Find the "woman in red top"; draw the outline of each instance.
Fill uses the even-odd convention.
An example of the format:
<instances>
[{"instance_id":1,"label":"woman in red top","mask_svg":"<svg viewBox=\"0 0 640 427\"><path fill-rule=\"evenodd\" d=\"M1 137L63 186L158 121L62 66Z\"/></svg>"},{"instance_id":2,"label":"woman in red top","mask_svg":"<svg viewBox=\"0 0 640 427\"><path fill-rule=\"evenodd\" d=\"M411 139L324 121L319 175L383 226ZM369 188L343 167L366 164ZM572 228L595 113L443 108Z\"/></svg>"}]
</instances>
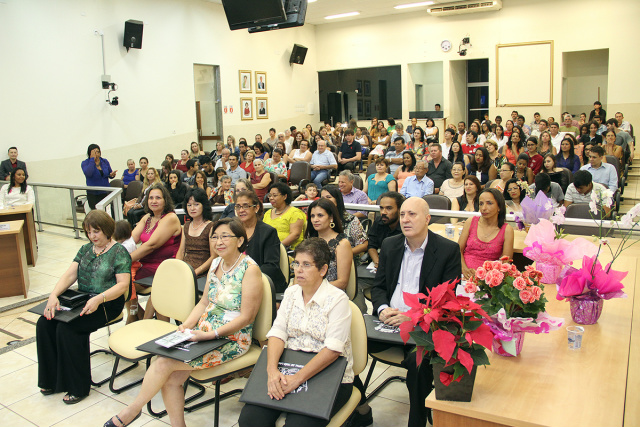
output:
<instances>
[{"instance_id":1,"label":"woman in red top","mask_svg":"<svg viewBox=\"0 0 640 427\"><path fill-rule=\"evenodd\" d=\"M259 159L255 159L254 164L255 172L251 174L251 182L254 188L254 189L260 200L264 200L264 198L269 189L271 182L271 176L265 169L263 160Z\"/></svg>"},{"instance_id":2,"label":"woman in red top","mask_svg":"<svg viewBox=\"0 0 640 427\"><path fill-rule=\"evenodd\" d=\"M177 163L175 167L175 169L182 171L184 173L186 173L188 169L186 165L186 164L189 159L189 152L186 150L182 150L181 153L181 158Z\"/></svg>"},{"instance_id":3,"label":"woman in red top","mask_svg":"<svg viewBox=\"0 0 640 427\"><path fill-rule=\"evenodd\" d=\"M255 172L255 169L253 165L253 161L255 160L255 152L251 149L250 149L245 152L245 162L241 163L240 167L244 170L250 175Z\"/></svg>"},{"instance_id":4,"label":"woman in red top","mask_svg":"<svg viewBox=\"0 0 640 427\"><path fill-rule=\"evenodd\" d=\"M538 139L534 136L527 138L527 149L529 157L528 167L532 170L534 176L543 168L544 158L537 152L538 146Z\"/></svg>"},{"instance_id":5,"label":"woman in red top","mask_svg":"<svg viewBox=\"0 0 640 427\"><path fill-rule=\"evenodd\" d=\"M511 164L516 164L517 158L520 154L524 152L524 144L525 138L524 133L520 127L516 126L513 129L506 144L501 148L500 153L504 155ZM505 131L506 136L507 131Z\"/></svg>"}]
</instances>

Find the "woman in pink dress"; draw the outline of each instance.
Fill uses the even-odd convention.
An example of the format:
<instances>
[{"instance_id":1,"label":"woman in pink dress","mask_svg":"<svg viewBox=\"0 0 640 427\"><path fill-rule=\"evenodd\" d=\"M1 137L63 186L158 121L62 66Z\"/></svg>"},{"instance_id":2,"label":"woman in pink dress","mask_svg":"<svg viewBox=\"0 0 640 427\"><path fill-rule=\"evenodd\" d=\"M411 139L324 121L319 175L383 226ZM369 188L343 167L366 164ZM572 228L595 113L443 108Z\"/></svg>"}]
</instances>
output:
<instances>
[{"instance_id":1,"label":"woman in pink dress","mask_svg":"<svg viewBox=\"0 0 640 427\"><path fill-rule=\"evenodd\" d=\"M494 261L503 256L513 257L514 235L514 230L506 221L506 209L504 197L497 189L490 188L482 191L479 200L479 206L481 217L474 216L466 221L458 242L460 247L462 259L462 273L466 279L473 277L476 269L486 261Z\"/></svg>"},{"instance_id":2,"label":"woman in pink dress","mask_svg":"<svg viewBox=\"0 0 640 427\"><path fill-rule=\"evenodd\" d=\"M144 202L144 208L147 213L138 223L132 233L132 237L136 243L142 243L131 255L132 260L141 261L142 267L136 272L136 279L140 279L154 275L158 267L164 260L175 257L180 246L182 231L180 221L174 211L173 201L165 185L161 183L156 183L151 186L147 197ZM151 318L154 313L152 302L150 297L146 305L145 319ZM144 287L136 284L136 291L142 291Z\"/></svg>"}]
</instances>

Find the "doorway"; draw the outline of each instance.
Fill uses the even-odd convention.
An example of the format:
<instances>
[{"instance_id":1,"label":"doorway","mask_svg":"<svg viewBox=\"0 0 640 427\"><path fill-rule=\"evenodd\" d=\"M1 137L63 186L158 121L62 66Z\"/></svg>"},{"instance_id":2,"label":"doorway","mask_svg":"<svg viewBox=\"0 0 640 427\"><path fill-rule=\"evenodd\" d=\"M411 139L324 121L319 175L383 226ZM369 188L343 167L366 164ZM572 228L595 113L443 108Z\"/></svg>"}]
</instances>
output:
<instances>
[{"instance_id":1,"label":"doorway","mask_svg":"<svg viewBox=\"0 0 640 427\"><path fill-rule=\"evenodd\" d=\"M467 117L468 125L477 118L482 122L484 119L484 115L489 113L489 82L488 59L467 60L467 97L468 113Z\"/></svg>"},{"instance_id":2,"label":"doorway","mask_svg":"<svg viewBox=\"0 0 640 427\"><path fill-rule=\"evenodd\" d=\"M562 111L569 111L575 118L584 111L587 115L593 107L594 101L599 100L606 111L607 107L608 87L609 49L592 50L571 52L563 52L563 59Z\"/></svg>"},{"instance_id":3,"label":"doorway","mask_svg":"<svg viewBox=\"0 0 640 427\"><path fill-rule=\"evenodd\" d=\"M216 141L221 140L223 132L221 119L222 115L220 97L220 79L219 66L199 64L194 64L194 79L195 101L198 142L201 149L209 152L215 149Z\"/></svg>"}]
</instances>

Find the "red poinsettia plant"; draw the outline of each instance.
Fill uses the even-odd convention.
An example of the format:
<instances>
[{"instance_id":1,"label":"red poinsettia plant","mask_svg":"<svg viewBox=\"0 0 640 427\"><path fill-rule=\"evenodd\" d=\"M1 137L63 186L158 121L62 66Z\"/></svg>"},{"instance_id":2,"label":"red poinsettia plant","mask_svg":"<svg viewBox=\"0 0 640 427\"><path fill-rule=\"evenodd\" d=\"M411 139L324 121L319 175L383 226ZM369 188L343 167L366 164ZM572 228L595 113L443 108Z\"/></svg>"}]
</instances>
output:
<instances>
[{"instance_id":1,"label":"red poinsettia plant","mask_svg":"<svg viewBox=\"0 0 640 427\"><path fill-rule=\"evenodd\" d=\"M488 316L480 305L473 302L467 296L457 296L455 290L459 279L438 285L430 290L427 296L421 293L415 294L404 293L404 301L411 309L404 314L412 319L400 324L400 334L405 343L411 338L416 342L416 358L418 366L427 356L431 364L443 363L445 367L453 367L453 373L440 372L440 381L445 385L449 385L453 381L459 382L467 371L470 375L474 366L489 365L489 360L484 350L492 345L493 335L489 327L481 321Z\"/></svg>"}]
</instances>

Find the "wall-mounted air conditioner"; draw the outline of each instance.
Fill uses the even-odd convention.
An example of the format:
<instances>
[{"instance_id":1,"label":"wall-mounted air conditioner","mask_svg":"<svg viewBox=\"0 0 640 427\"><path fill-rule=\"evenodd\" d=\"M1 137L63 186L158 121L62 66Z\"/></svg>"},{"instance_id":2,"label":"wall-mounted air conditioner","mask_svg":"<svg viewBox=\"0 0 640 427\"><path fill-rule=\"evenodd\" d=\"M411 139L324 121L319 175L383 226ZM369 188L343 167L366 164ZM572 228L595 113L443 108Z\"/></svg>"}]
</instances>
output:
<instances>
[{"instance_id":1,"label":"wall-mounted air conditioner","mask_svg":"<svg viewBox=\"0 0 640 427\"><path fill-rule=\"evenodd\" d=\"M502 7L502 0L493 0L491 1L467 1L452 3L448 3L440 5L435 4L428 8L427 12L434 16L444 16L469 13L493 11L499 11Z\"/></svg>"}]
</instances>

